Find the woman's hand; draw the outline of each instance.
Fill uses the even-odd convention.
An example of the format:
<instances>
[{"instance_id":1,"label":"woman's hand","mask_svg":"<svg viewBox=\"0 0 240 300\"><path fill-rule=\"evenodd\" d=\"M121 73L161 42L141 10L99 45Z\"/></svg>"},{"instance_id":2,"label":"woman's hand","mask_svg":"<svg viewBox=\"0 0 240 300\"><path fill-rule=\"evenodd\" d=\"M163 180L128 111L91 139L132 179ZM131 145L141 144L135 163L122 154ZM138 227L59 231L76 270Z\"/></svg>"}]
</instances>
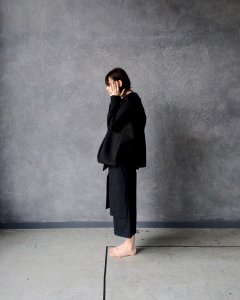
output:
<instances>
[{"instance_id":1,"label":"woman's hand","mask_svg":"<svg viewBox=\"0 0 240 300\"><path fill-rule=\"evenodd\" d=\"M122 96L124 94L125 90L124 88L121 93L119 89L118 81L112 81L114 82L110 83L110 96L114 95L118 96Z\"/></svg>"}]
</instances>

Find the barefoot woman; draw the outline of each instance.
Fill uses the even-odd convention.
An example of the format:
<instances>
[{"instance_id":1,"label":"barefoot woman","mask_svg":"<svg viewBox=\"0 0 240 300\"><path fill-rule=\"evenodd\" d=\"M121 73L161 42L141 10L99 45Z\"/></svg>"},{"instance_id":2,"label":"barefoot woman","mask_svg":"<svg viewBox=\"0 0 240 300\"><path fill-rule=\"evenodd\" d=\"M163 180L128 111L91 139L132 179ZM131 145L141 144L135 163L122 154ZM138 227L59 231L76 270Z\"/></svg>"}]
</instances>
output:
<instances>
[{"instance_id":1,"label":"barefoot woman","mask_svg":"<svg viewBox=\"0 0 240 300\"><path fill-rule=\"evenodd\" d=\"M105 78L106 89L110 96L110 103L107 118L107 124L108 130L115 132L122 132L131 123L131 135L132 139L130 143L124 143L119 150L116 161L111 161L111 158L106 149L102 150L100 145L98 153L102 157L104 156L110 162L109 165L104 161L98 161L104 164L103 171L108 167L106 202L106 209L110 207L110 213L113 217L114 229L114 234L126 238L124 243L116 247L110 248L109 255L115 257L122 257L136 254L135 238L137 213L136 204L136 196L137 176L136 169L146 167L146 147L144 130L146 123L146 115L140 98L137 93L131 89L131 83L127 74L122 68L115 68L108 73Z\"/></svg>"}]
</instances>

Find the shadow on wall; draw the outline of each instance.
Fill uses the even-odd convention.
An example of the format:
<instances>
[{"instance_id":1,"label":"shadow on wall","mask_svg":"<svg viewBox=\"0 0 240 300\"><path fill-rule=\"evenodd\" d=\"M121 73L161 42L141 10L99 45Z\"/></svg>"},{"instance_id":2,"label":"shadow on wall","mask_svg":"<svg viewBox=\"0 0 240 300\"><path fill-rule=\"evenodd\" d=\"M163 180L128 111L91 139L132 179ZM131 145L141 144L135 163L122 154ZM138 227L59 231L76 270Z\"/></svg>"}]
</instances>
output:
<instances>
[{"instance_id":1,"label":"shadow on wall","mask_svg":"<svg viewBox=\"0 0 240 300\"><path fill-rule=\"evenodd\" d=\"M161 103L159 108L154 111L154 120L157 120L156 129L157 134L156 141L157 152L155 160L159 166L156 166L155 181L159 187L157 193L153 196L153 200L158 208L161 201L161 210L164 215L165 220L160 221L197 221L196 216L201 217L201 208L207 200L204 196L205 189L204 184L206 184L204 176L206 160L208 148L207 141L203 140L201 129L194 134L190 132L194 129L193 111L187 111L180 107L173 104ZM200 123L200 128L206 129L206 124L201 127ZM155 214L159 214L159 210L155 210ZM155 215L155 219L159 219L159 215Z\"/></svg>"}]
</instances>

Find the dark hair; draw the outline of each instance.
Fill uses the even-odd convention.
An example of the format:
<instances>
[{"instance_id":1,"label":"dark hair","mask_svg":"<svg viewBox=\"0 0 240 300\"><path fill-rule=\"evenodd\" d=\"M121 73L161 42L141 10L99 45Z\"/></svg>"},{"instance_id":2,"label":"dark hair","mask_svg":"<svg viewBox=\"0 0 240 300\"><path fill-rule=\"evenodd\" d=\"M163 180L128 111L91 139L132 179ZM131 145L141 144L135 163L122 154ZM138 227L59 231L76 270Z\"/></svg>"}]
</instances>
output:
<instances>
[{"instance_id":1,"label":"dark hair","mask_svg":"<svg viewBox=\"0 0 240 300\"><path fill-rule=\"evenodd\" d=\"M115 68L109 72L108 73L105 77L105 83L108 87L109 86L109 82L108 81L109 77L113 79L114 80L121 80L122 82L122 87L121 85L120 90L125 89L130 89L131 87L131 83L129 78L126 72L121 68Z\"/></svg>"}]
</instances>

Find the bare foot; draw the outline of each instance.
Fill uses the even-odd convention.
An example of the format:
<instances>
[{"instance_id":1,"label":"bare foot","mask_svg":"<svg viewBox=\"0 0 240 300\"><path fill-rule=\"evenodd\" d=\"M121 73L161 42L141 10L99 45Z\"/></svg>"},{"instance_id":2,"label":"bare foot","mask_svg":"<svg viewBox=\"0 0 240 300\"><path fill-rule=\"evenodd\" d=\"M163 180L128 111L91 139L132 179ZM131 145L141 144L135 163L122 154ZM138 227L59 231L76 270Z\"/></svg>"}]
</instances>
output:
<instances>
[{"instance_id":1,"label":"bare foot","mask_svg":"<svg viewBox=\"0 0 240 300\"><path fill-rule=\"evenodd\" d=\"M119 248L117 249L124 247L126 247L126 242L123 243L116 247L114 248Z\"/></svg>"},{"instance_id":2,"label":"bare foot","mask_svg":"<svg viewBox=\"0 0 240 300\"><path fill-rule=\"evenodd\" d=\"M130 246L123 244L117 247L111 247L109 250L109 256L114 257L120 258L122 257L136 255L137 251L136 250L136 246L132 247L128 247Z\"/></svg>"}]
</instances>

